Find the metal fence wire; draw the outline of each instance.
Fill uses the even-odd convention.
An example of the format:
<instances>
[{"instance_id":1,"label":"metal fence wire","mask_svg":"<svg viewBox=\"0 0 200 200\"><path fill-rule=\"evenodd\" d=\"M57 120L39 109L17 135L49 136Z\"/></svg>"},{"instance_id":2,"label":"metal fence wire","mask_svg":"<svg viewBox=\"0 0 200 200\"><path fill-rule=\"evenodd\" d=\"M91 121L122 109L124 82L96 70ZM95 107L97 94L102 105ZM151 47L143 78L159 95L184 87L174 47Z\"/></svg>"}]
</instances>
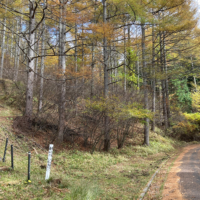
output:
<instances>
[{"instance_id":1,"label":"metal fence wire","mask_svg":"<svg viewBox=\"0 0 200 200\"><path fill-rule=\"evenodd\" d=\"M39 180L39 179L36 174L40 174L40 178L47 180L50 178L50 172L53 150L53 144L49 145L49 152L40 145L36 143L33 139L24 137L22 138L15 135L9 130L4 126L0 125L1 133L0 143L1 147L0 150L0 154L3 156L0 159L4 164L3 169L5 170L7 166L7 168L13 170L22 170L24 167L24 177L21 177L22 180L26 180L28 184L29 182L30 184L32 178L33 179ZM38 146L36 150L36 147L33 146ZM46 168L46 174L45 172L44 168L45 170ZM33 173L36 172L37 170L37 173Z\"/></svg>"}]
</instances>

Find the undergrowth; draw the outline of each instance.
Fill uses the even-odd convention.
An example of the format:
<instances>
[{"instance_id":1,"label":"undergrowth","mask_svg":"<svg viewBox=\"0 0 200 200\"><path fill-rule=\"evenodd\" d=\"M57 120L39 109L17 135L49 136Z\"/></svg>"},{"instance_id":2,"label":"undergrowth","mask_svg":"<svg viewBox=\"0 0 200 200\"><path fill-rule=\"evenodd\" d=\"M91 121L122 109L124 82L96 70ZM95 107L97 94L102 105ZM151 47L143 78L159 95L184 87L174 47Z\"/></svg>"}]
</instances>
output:
<instances>
[{"instance_id":1,"label":"undergrowth","mask_svg":"<svg viewBox=\"0 0 200 200\"><path fill-rule=\"evenodd\" d=\"M0 155L3 155L4 151L5 141L8 136L9 142L6 157L6 163L0 162L0 199L42 199L55 199L74 200L117 199L137 199L152 175L163 160L167 159L176 146L180 146L182 143L156 133L150 133L150 147L141 145L143 138L143 134L135 134L134 138L127 139L128 145L122 149L112 148L110 152L96 152L92 153L81 151L75 149L71 150L67 150L63 149L58 152L54 151L51 169L51 178L45 182L45 169L48 155L48 151L38 147L31 141L35 139L27 136L19 138L11 127L12 121L12 117L3 115L0 122ZM27 164L28 166L27 155L27 151L31 151L31 183L27 185ZM14 170L10 170L10 145L14 144ZM3 109L1 113L5 113Z\"/></svg>"}]
</instances>

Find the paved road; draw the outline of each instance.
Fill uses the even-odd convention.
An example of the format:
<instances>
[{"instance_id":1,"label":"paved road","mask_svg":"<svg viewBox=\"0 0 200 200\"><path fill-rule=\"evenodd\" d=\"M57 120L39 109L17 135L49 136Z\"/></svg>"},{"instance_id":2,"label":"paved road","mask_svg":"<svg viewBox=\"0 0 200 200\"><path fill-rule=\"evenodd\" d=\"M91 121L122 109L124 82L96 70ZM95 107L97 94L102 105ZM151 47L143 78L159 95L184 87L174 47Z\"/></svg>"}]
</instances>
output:
<instances>
[{"instance_id":1,"label":"paved road","mask_svg":"<svg viewBox=\"0 0 200 200\"><path fill-rule=\"evenodd\" d=\"M200 145L190 145L192 146L185 147L179 157L175 161L173 166L168 175L168 177L164 187L163 194L163 200L200 200Z\"/></svg>"},{"instance_id":2,"label":"paved road","mask_svg":"<svg viewBox=\"0 0 200 200\"><path fill-rule=\"evenodd\" d=\"M200 200L200 147L198 147L188 151L183 157L181 161L182 162L180 166L181 171L176 174L180 177L179 183L180 187L180 190L183 196L183 198L189 200L196 199Z\"/></svg>"}]
</instances>

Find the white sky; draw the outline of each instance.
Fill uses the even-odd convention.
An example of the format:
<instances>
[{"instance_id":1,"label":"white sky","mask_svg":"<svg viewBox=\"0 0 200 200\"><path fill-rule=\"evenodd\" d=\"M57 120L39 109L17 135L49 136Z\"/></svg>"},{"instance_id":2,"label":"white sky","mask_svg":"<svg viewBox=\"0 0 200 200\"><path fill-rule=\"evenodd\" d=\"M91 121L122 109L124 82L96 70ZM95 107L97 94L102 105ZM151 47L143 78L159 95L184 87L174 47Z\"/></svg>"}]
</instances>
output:
<instances>
[{"instance_id":1,"label":"white sky","mask_svg":"<svg viewBox=\"0 0 200 200\"><path fill-rule=\"evenodd\" d=\"M198 6L198 10L197 14L199 17L200 13L200 0L192 0L194 1L194 5L197 6ZM200 27L200 20L198 23L198 27Z\"/></svg>"},{"instance_id":2,"label":"white sky","mask_svg":"<svg viewBox=\"0 0 200 200\"><path fill-rule=\"evenodd\" d=\"M200 13L200 0L192 0L198 4L198 9Z\"/></svg>"}]
</instances>

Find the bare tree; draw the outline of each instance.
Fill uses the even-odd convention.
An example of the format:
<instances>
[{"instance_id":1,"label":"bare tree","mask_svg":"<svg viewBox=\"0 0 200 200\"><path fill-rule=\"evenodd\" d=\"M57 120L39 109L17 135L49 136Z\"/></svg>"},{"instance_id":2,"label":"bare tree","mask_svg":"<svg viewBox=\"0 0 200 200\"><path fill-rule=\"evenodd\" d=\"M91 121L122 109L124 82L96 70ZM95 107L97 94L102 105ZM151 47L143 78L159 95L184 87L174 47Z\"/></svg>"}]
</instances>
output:
<instances>
[{"instance_id":1,"label":"bare tree","mask_svg":"<svg viewBox=\"0 0 200 200\"><path fill-rule=\"evenodd\" d=\"M33 93L34 75L34 71L35 65L34 67L35 60L33 59L34 55L35 39L35 32L34 34L35 28L35 21L36 7L35 0L30 0L29 9L30 14L29 19L29 36L28 43L29 47L28 64L28 75L27 86L26 99L26 103L25 116L28 116L26 117L30 118L32 117L33 105Z\"/></svg>"},{"instance_id":2,"label":"bare tree","mask_svg":"<svg viewBox=\"0 0 200 200\"><path fill-rule=\"evenodd\" d=\"M45 30L46 26L45 23L45 19L44 17L42 24L42 33L43 31L42 38L42 42L41 46L42 50L41 55L42 53L41 61L40 76L40 87L39 96L38 111L40 112L43 106L43 95L44 79L44 72L45 64L44 66L45 56ZM44 0L44 7L46 7L46 0ZM37 69L37 66L36 67Z\"/></svg>"},{"instance_id":3,"label":"bare tree","mask_svg":"<svg viewBox=\"0 0 200 200\"><path fill-rule=\"evenodd\" d=\"M59 67L61 78L60 90L59 99L59 113L58 132L58 140L61 144L63 141L63 135L65 124L65 114L66 94L66 88L65 73L66 63L65 52L66 34L65 13L66 11L66 4L65 0L61 0L60 7L60 18L61 18L59 26L60 33L59 44L59 57L60 55L59 63Z\"/></svg>"},{"instance_id":4,"label":"bare tree","mask_svg":"<svg viewBox=\"0 0 200 200\"><path fill-rule=\"evenodd\" d=\"M143 24L141 24L142 34L142 55L143 71L143 77L144 93L144 105L145 109L149 110L148 96L148 92L147 79L147 75L146 75L147 73L145 57L145 25ZM149 145L149 118L146 117L145 119L144 130L144 143L145 145Z\"/></svg>"},{"instance_id":5,"label":"bare tree","mask_svg":"<svg viewBox=\"0 0 200 200\"><path fill-rule=\"evenodd\" d=\"M156 103L155 100L156 102L156 85L155 80L156 82L155 77L155 39L154 24L152 24L152 111L154 114L155 115L155 111L156 111L155 107ZM155 117L154 117L152 121L152 128L151 126L152 131L155 131Z\"/></svg>"},{"instance_id":6,"label":"bare tree","mask_svg":"<svg viewBox=\"0 0 200 200\"><path fill-rule=\"evenodd\" d=\"M5 46L5 42L6 32L5 33L6 29L6 17L4 17L3 22L3 29L2 33L3 31L2 35L3 33L2 38L1 53L1 62L0 75L0 79L2 79L3 75L4 61Z\"/></svg>"},{"instance_id":7,"label":"bare tree","mask_svg":"<svg viewBox=\"0 0 200 200\"><path fill-rule=\"evenodd\" d=\"M103 43L103 54L104 70L104 93L105 101L108 97L108 58L107 43L107 39L105 35L104 34ZM110 136L108 128L108 125L109 119L106 113L105 114L105 124L104 141L104 150L108 151L110 147ZM106 23L107 21L107 5L106 0L104 0L102 1L103 5L103 22Z\"/></svg>"}]
</instances>

